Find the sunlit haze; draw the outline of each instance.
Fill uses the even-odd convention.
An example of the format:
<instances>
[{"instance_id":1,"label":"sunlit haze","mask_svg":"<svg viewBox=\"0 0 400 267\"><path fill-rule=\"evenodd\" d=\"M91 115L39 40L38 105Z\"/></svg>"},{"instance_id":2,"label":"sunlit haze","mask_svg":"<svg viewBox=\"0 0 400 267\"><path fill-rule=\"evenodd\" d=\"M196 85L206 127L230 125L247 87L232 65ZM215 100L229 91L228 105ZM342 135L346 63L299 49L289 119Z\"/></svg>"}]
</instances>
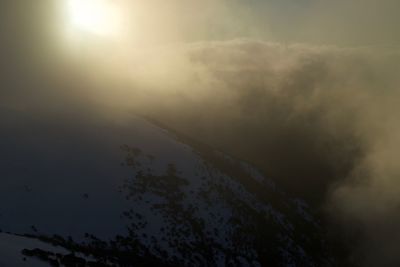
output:
<instances>
[{"instance_id":1,"label":"sunlit haze","mask_svg":"<svg viewBox=\"0 0 400 267\"><path fill-rule=\"evenodd\" d=\"M67 8L68 18L71 26L81 31L98 35L117 35L121 30L122 18L121 7L117 5L117 1L107 0L67 0Z\"/></svg>"}]
</instances>

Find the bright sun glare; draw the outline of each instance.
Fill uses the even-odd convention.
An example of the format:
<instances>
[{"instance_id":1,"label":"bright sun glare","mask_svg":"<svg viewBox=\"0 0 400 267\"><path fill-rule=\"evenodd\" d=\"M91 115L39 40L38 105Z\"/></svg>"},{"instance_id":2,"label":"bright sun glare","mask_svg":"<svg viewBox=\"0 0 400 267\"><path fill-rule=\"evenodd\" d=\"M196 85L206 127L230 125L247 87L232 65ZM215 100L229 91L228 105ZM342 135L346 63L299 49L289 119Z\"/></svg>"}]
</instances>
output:
<instances>
[{"instance_id":1,"label":"bright sun glare","mask_svg":"<svg viewBox=\"0 0 400 267\"><path fill-rule=\"evenodd\" d=\"M81 31L89 32L93 34L105 36L117 34L121 29L121 15L117 5L114 0L68 0L68 13L69 19L73 27Z\"/></svg>"}]
</instances>

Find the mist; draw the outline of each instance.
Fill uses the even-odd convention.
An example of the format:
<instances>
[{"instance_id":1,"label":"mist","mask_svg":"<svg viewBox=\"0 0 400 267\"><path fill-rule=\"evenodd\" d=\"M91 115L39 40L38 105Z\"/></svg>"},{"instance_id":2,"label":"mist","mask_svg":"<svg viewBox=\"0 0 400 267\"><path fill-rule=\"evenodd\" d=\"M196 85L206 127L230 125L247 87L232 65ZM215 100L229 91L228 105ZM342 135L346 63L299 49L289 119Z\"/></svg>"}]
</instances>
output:
<instances>
[{"instance_id":1,"label":"mist","mask_svg":"<svg viewBox=\"0 0 400 267\"><path fill-rule=\"evenodd\" d=\"M102 103L111 106L117 106L155 120L172 129L251 163L260 168L266 176L272 177L294 196L303 197L319 209L335 234L338 230L351 250L348 260L365 266L398 266L400 259L397 254L397 245L400 240L397 231L399 219L398 214L400 204L398 178L400 174L397 162L400 132L397 123L398 111L400 55L397 49L385 47L349 48L303 44L290 45L247 39L240 40L169 45L145 52L139 68L134 63L129 89L104 93Z\"/></svg>"},{"instance_id":2,"label":"mist","mask_svg":"<svg viewBox=\"0 0 400 267\"><path fill-rule=\"evenodd\" d=\"M397 154L399 130L396 124L398 114L400 54L396 49L382 48L341 48L333 46L290 45L247 40L220 42L206 42L168 47L149 56L157 58L142 67L140 76L136 71L131 93L121 93L119 104L124 102L136 112L160 122L175 130L256 165L268 176L272 177L293 195L303 197L319 209L334 230L351 237L346 241L352 252L348 259L364 266L397 266L400 260L396 252L398 242L397 229L399 201Z\"/></svg>"},{"instance_id":3,"label":"mist","mask_svg":"<svg viewBox=\"0 0 400 267\"><path fill-rule=\"evenodd\" d=\"M1 12L16 12L14 17L2 16L1 71L2 86L0 104L3 109L28 110L33 113L50 114L55 110L79 114L90 110L92 115L118 109L151 118L175 130L253 164L295 196L304 197L324 214L325 218L343 233L352 237L350 259L364 266L399 266L400 262L397 248L400 238L398 232L400 200L400 168L398 163L400 139L399 114L400 60L397 10L399 6L398 1L338 1L331 3L324 1L253 1L249 4L241 1L221 1L200 3L176 1L166 4L159 1L150 1L141 5L135 1L136 7L132 37L118 43L81 38L73 47L60 45L60 24L48 22L55 7L47 1L42 1L27 12L26 3L10 2ZM153 9L156 20L146 16Z\"/></svg>"}]
</instances>

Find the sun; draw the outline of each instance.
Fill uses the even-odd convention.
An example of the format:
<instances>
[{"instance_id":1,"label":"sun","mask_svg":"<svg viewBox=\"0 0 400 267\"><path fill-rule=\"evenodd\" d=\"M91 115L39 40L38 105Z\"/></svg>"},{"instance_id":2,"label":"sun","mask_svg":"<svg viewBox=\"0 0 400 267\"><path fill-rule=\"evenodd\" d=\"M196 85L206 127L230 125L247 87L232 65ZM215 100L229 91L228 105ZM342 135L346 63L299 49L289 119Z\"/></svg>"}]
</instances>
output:
<instances>
[{"instance_id":1,"label":"sun","mask_svg":"<svg viewBox=\"0 0 400 267\"><path fill-rule=\"evenodd\" d=\"M115 1L111 0L68 0L67 7L68 18L71 25L78 30L97 35L106 36L118 34L121 29L121 12Z\"/></svg>"}]
</instances>

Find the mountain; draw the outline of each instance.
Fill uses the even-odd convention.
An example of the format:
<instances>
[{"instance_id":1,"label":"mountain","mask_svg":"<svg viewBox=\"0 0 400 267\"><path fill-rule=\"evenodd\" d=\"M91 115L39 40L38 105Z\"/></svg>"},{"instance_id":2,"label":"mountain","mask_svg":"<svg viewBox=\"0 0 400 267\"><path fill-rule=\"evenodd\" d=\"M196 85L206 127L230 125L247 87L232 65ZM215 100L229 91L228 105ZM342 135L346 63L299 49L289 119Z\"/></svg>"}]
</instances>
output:
<instances>
[{"instance_id":1,"label":"mountain","mask_svg":"<svg viewBox=\"0 0 400 267\"><path fill-rule=\"evenodd\" d=\"M334 266L334 261L325 244L324 229L304 200L292 198L275 185L271 177L265 177L249 164L159 126L155 123L138 116L119 112L80 111L70 112L33 111L21 109L2 109L0 117L1 128L0 139L1 156L0 165L2 179L0 190L0 266Z\"/></svg>"}]
</instances>

